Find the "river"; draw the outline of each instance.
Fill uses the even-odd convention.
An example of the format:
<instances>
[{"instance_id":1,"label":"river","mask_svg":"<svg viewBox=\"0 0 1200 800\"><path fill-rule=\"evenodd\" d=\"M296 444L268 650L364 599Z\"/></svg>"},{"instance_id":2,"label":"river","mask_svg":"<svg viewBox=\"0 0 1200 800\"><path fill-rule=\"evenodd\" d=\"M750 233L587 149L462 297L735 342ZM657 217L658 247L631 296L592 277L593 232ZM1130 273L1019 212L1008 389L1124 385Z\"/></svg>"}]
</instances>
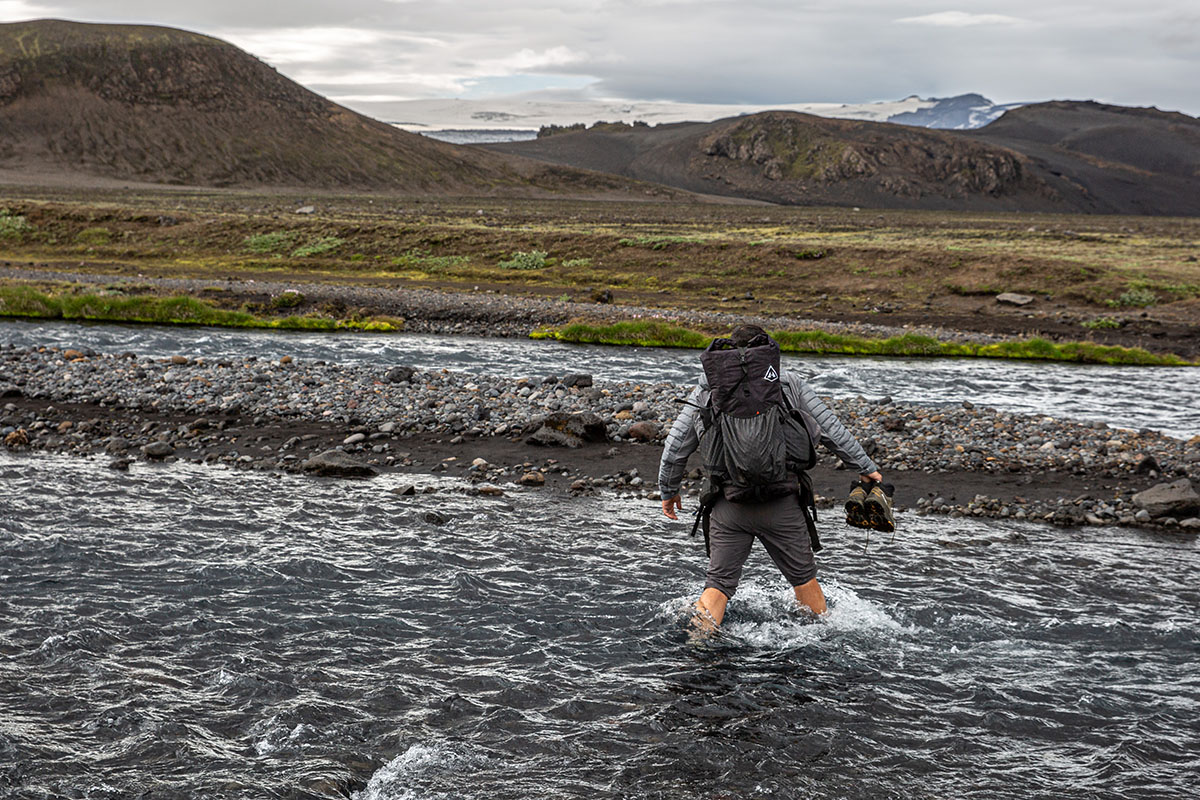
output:
<instances>
[{"instance_id":1,"label":"river","mask_svg":"<svg viewBox=\"0 0 1200 800\"><path fill-rule=\"evenodd\" d=\"M703 582L702 548L648 502L560 497L533 490L499 498L465 497L454 479L437 479L439 493L403 499L388 493L400 475L364 482L321 480L175 464L113 474L96 459L0 454L0 795L17 798L441 798L567 798L1192 797L1200 779L1200 636L1196 623L1195 540L1114 528L1072 532L1021 524L905 515L892 542L825 521L827 548L819 558L832 609L819 624L794 613L787 590L761 551L754 553L719 640L691 643L682 628L687 607Z\"/></svg>"},{"instance_id":2,"label":"river","mask_svg":"<svg viewBox=\"0 0 1200 800\"><path fill-rule=\"evenodd\" d=\"M282 355L339 363L405 364L425 369L446 369L495 375L540 377L585 371L602 380L692 383L699 365L694 351L660 348L621 348L527 340L412 334L345 334L251 331L228 329L8 321L0 323L0 343L28 346L89 347L102 352L131 352L160 358L178 354L212 359L277 358ZM821 395L882 397L934 406L970 402L1009 411L1078 420L1101 421L1117 427L1147 428L1185 439L1200 433L1200 407L1195 400L1200 368L1121 367L998 360L907 359L785 355L784 366L804 373Z\"/></svg>"}]
</instances>

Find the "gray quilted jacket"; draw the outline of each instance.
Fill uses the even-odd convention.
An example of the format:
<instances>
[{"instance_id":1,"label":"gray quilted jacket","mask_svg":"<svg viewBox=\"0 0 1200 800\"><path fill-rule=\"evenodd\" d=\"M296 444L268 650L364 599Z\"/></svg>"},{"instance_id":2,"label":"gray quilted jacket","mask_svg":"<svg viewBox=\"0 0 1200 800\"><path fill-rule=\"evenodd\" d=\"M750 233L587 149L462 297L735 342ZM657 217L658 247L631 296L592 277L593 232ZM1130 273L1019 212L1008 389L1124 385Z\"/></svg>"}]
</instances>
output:
<instances>
[{"instance_id":1,"label":"gray quilted jacket","mask_svg":"<svg viewBox=\"0 0 1200 800\"><path fill-rule=\"evenodd\" d=\"M869 474L878 470L877 465L870 459L857 441L800 375L792 371L784 370L781 376L782 387L791 406L807 412L817 421L821 429L820 442L860 474ZM706 405L709 398L707 379L701 374L697 386L693 389L683 410L673 424L666 441L660 463L658 482L662 498L669 498L679 492L689 456L697 449L704 428L698 408Z\"/></svg>"}]
</instances>

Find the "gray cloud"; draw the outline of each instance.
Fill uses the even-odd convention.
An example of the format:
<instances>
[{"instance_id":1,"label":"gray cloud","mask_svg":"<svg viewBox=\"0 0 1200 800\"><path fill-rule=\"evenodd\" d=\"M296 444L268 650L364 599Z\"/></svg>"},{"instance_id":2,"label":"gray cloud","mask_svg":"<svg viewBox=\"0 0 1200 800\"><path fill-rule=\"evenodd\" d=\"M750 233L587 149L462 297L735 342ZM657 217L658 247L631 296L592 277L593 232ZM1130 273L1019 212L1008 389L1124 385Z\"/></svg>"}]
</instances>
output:
<instances>
[{"instance_id":1,"label":"gray cloud","mask_svg":"<svg viewBox=\"0 0 1200 800\"><path fill-rule=\"evenodd\" d=\"M838 4L753 0L734 3L703 0L607 0L412 2L401 0L298 0L277 4L218 0L188 5L136 0L114 0L101 6L80 0L0 0L0 15L10 19L44 14L93 21L158 23L196 30L225 38L253 52L292 77L332 97L413 98L461 95L479 80L495 92L530 88L511 76L544 76L546 86L592 81L590 92L597 96L701 102L772 104L817 101L855 102L978 91L998 101L1087 98L1200 112L1200 19L1191 0L1148 0L1132 5L1122 0L1052 3L1017 0L944 4L909 0L844 0Z\"/></svg>"}]
</instances>

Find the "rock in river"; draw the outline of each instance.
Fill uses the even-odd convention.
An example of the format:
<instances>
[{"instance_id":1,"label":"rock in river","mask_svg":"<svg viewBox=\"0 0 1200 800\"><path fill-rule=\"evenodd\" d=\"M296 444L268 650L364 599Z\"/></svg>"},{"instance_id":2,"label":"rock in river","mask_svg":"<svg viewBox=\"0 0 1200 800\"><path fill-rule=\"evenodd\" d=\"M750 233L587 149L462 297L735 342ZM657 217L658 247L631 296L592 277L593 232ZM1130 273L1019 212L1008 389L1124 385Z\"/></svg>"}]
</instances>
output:
<instances>
[{"instance_id":1,"label":"rock in river","mask_svg":"<svg viewBox=\"0 0 1200 800\"><path fill-rule=\"evenodd\" d=\"M174 454L175 448L167 442L157 441L149 444L141 448L143 455L151 459L162 459Z\"/></svg>"},{"instance_id":2,"label":"rock in river","mask_svg":"<svg viewBox=\"0 0 1200 800\"><path fill-rule=\"evenodd\" d=\"M1200 509L1200 497L1186 477L1175 482L1158 484L1148 489L1133 495L1132 499L1135 504L1156 518L1170 516L1178 517L1185 516L1188 512Z\"/></svg>"},{"instance_id":3,"label":"rock in river","mask_svg":"<svg viewBox=\"0 0 1200 800\"><path fill-rule=\"evenodd\" d=\"M304 471L317 475L331 477L370 477L377 474L377 470L370 465L339 450L331 449L316 455L305 461L302 465Z\"/></svg>"}]
</instances>

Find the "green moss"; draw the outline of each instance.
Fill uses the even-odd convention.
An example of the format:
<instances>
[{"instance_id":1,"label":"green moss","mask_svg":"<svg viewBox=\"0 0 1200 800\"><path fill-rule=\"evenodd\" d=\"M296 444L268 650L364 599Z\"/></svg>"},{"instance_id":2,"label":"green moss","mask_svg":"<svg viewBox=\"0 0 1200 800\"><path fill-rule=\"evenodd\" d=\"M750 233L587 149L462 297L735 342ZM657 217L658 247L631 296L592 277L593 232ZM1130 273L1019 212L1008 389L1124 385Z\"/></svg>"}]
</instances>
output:
<instances>
[{"instance_id":1,"label":"green moss","mask_svg":"<svg viewBox=\"0 0 1200 800\"><path fill-rule=\"evenodd\" d=\"M106 227L92 227L81 230L75 237L79 243L92 246L108 244L111 240L112 233Z\"/></svg>"},{"instance_id":2,"label":"green moss","mask_svg":"<svg viewBox=\"0 0 1200 800\"><path fill-rule=\"evenodd\" d=\"M1114 307L1146 307L1155 305L1158 301L1158 297L1155 292L1143 286L1132 286L1116 299L1107 301L1108 305Z\"/></svg>"},{"instance_id":3,"label":"green moss","mask_svg":"<svg viewBox=\"0 0 1200 800\"><path fill-rule=\"evenodd\" d=\"M684 236L642 236L631 238L623 238L618 241L619 246L632 247L648 247L653 250L660 250L678 244L696 244L704 242L700 238Z\"/></svg>"},{"instance_id":4,"label":"green moss","mask_svg":"<svg viewBox=\"0 0 1200 800\"><path fill-rule=\"evenodd\" d=\"M1155 354L1142 349L1099 345L1087 342L1055 343L1039 338L989 344L962 342L948 342L914 334L878 339L811 330L801 331L776 331L771 333L784 352L876 356L998 358L1126 365L1185 366L1194 364L1173 354ZM699 332L656 319L600 325L578 322L556 329L544 329L533 332L533 338L596 344L699 348L706 347L713 337L711 333Z\"/></svg>"},{"instance_id":5,"label":"green moss","mask_svg":"<svg viewBox=\"0 0 1200 800\"><path fill-rule=\"evenodd\" d=\"M438 274L450 272L469 263L470 259L466 256L456 255L434 256L425 251L414 249L392 259L390 265L404 269L417 270L432 274Z\"/></svg>"},{"instance_id":6,"label":"green moss","mask_svg":"<svg viewBox=\"0 0 1200 800\"><path fill-rule=\"evenodd\" d=\"M340 247L345 241L335 236L316 239L298 248L291 253L292 257L300 258L329 253Z\"/></svg>"},{"instance_id":7,"label":"green moss","mask_svg":"<svg viewBox=\"0 0 1200 800\"><path fill-rule=\"evenodd\" d=\"M45 293L24 285L0 286L0 316L9 316L117 322L200 325L227 327L309 330L336 330L341 329L386 332L403 330L404 320L391 317L343 320L314 316L290 316L278 319L260 317L245 311L236 311L217 308L201 300L185 296L162 297L110 295L68 291Z\"/></svg>"},{"instance_id":8,"label":"green moss","mask_svg":"<svg viewBox=\"0 0 1200 800\"><path fill-rule=\"evenodd\" d=\"M271 298L270 305L276 309L290 309L298 307L305 302L305 297L302 293L292 290L287 290Z\"/></svg>"},{"instance_id":9,"label":"green moss","mask_svg":"<svg viewBox=\"0 0 1200 800\"><path fill-rule=\"evenodd\" d=\"M511 259L506 261L500 261L497 266L504 269L527 270L540 269L548 266L547 253L543 251L534 250L532 251L518 251L513 253Z\"/></svg>"},{"instance_id":10,"label":"green moss","mask_svg":"<svg viewBox=\"0 0 1200 800\"><path fill-rule=\"evenodd\" d=\"M292 231L281 231L245 237L244 244L245 249L253 253L264 254L280 252L288 248L295 239L297 234Z\"/></svg>"},{"instance_id":11,"label":"green moss","mask_svg":"<svg viewBox=\"0 0 1200 800\"><path fill-rule=\"evenodd\" d=\"M22 215L14 215L7 209L0 209L0 239L13 239L18 240L23 238L24 234L32 231L36 228Z\"/></svg>"}]
</instances>

